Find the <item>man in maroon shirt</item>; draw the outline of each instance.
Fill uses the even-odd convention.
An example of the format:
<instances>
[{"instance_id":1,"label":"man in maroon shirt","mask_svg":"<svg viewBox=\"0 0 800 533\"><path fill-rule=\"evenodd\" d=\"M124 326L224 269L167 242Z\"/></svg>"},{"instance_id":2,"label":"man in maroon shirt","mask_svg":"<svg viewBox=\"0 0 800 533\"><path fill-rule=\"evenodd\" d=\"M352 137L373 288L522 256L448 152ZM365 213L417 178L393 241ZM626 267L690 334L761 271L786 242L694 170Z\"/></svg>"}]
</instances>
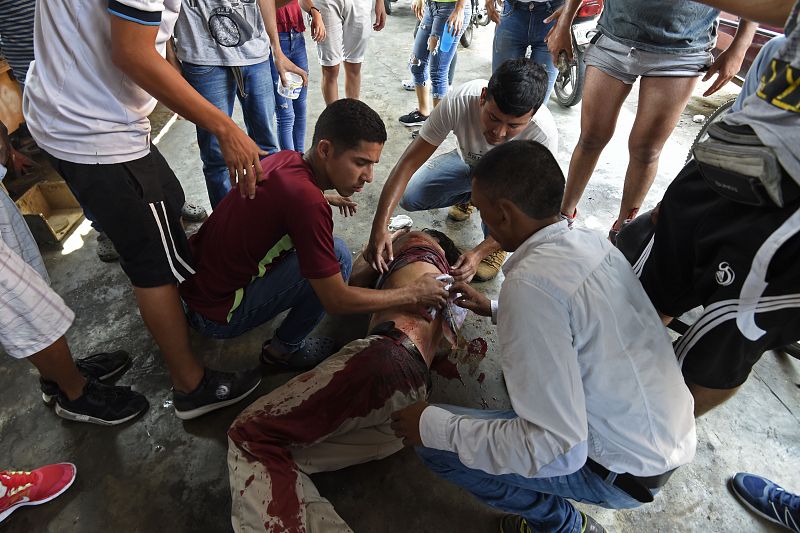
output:
<instances>
[{"instance_id":1,"label":"man in maroon shirt","mask_svg":"<svg viewBox=\"0 0 800 533\"><path fill-rule=\"evenodd\" d=\"M216 338L235 337L271 319L287 309L291 310L272 338L263 344L262 362L294 369L310 369L333 352L333 340L328 338L306 338L326 312L334 314L368 313L406 305L441 306L448 295L443 282L435 280L435 274L426 274L407 286L383 291L347 286L352 260L346 245L333 235L332 213L322 191L334 189L343 197L349 197L373 180L373 167L378 162L386 136L384 124L378 115L364 103L350 98L333 102L322 112L316 125L311 148L304 155L290 150L279 152L262 160L263 179L258 184L256 198L248 199L234 193L226 196L190 242L198 273L180 286L181 295L188 308L189 321L197 329Z\"/></svg>"}]
</instances>

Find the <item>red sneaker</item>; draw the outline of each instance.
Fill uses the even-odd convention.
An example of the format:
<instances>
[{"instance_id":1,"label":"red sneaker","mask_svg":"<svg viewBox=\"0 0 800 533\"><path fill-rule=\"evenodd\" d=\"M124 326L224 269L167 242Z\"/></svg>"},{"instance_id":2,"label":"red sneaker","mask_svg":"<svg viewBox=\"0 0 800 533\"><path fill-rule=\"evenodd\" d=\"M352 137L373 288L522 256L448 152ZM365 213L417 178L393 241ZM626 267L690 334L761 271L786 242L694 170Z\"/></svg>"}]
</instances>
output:
<instances>
[{"instance_id":1,"label":"red sneaker","mask_svg":"<svg viewBox=\"0 0 800 533\"><path fill-rule=\"evenodd\" d=\"M67 490L75 480L76 474L76 467L70 463L62 463L43 466L31 472L21 471L0 471L0 522L4 521L13 511L22 506L39 505L47 502L55 498Z\"/></svg>"}]
</instances>

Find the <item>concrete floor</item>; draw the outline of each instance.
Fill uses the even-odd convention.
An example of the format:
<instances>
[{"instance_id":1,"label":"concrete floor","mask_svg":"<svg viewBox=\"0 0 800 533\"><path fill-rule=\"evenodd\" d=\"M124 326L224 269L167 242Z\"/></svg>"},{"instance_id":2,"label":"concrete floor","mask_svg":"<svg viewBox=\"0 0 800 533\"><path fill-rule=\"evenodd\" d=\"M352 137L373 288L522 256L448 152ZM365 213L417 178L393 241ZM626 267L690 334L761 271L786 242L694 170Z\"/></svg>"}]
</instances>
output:
<instances>
[{"instance_id":1,"label":"concrete floor","mask_svg":"<svg viewBox=\"0 0 800 533\"><path fill-rule=\"evenodd\" d=\"M121 380L148 396L152 406L144 417L118 428L104 428L62 421L40 402L35 370L27 363L0 356L0 454L2 466L23 469L50 462L73 461L79 468L75 485L60 498L39 508L18 511L2 525L7 532L156 532L222 532L230 530L225 431L244 403L193 421L182 422L173 415L167 372L160 354L141 321L127 280L117 264L104 264L95 259L95 234L84 224L63 248L43 250L54 286L78 316L67 337L76 356L123 347L133 353L134 365ZM737 397L698 422L698 452L694 463L679 470L653 504L634 511L616 512L586 507L609 531L770 531L772 527L743 509L728 491L725 480L739 469L760 473L800 491L800 390L800 365L786 356L766 353ZM331 500L357 533L456 532L496 532L498 515L464 492L436 478L421 465L412 452L407 450L383 461L316 476L321 492ZM373 38L365 64L362 98L384 116L389 134L375 182L357 197L361 209L355 219L336 218L336 231L354 251L364 243L383 181L410 140L408 131L395 119L415 106L413 95L400 89L400 79L408 77L406 59L410 50L413 18L407 3L397 3L385 30ZM485 338L490 346L484 360L455 357L460 380L434 373L433 401L493 409L509 405L499 368L495 332L488 321L470 315L462 332L467 339ZM605 232L616 215L626 162L626 140L637 102L633 94L622 111L617 135L604 154L580 207L580 223ZM158 144L185 187L189 199L207 205L193 125L179 119ZM647 201L653 205L679 169L698 126L691 121L694 114L708 112L738 90L733 86L722 95L703 100L698 89L662 157L659 175ZM222 342L193 335L193 347L209 366L232 370L256 365L261 342L270 335L274 324L268 324L237 339ZM476 30L472 48L459 51L457 82L489 76L492 26ZM412 214L417 227L431 226L446 230L463 248L476 244L480 236L477 221L456 225L445 221L445 210ZM560 130L559 160L565 170L579 131L579 107L565 110L550 102ZM327 317L319 329L343 343L364 333L364 317ZM311 126L323 105L317 86L320 74L311 45ZM256 394L264 394L289 378L285 375L267 375ZM156 133L171 115L162 110L153 115ZM497 295L500 279L480 286L491 296ZM452 139L442 149L452 149Z\"/></svg>"}]
</instances>

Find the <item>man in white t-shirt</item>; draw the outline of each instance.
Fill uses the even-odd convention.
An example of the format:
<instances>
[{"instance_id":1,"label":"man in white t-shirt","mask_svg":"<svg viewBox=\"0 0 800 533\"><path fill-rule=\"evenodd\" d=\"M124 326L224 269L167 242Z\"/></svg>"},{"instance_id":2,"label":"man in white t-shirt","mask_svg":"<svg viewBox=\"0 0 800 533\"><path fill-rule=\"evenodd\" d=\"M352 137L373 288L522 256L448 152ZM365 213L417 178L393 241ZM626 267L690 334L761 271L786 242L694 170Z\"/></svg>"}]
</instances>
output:
<instances>
[{"instance_id":1,"label":"man in white t-shirt","mask_svg":"<svg viewBox=\"0 0 800 533\"><path fill-rule=\"evenodd\" d=\"M90 210L118 251L121 266L130 279L143 320L162 352L171 376L176 414L183 419L192 418L239 401L260 383L260 372L232 373L207 369L192 353L177 285L194 274L193 263L179 215L185 199L181 184L152 142L148 117L159 100L180 115L215 134L233 182L244 196L254 197L261 170L259 158L264 152L224 113L197 93L165 59L165 47L179 14L181 0L71 0L67 2L36 2L34 38L35 60L28 73L22 108L31 134L86 209Z\"/></svg>"},{"instance_id":2,"label":"man in white t-shirt","mask_svg":"<svg viewBox=\"0 0 800 533\"><path fill-rule=\"evenodd\" d=\"M488 80L475 80L464 84L447 95L433 111L416 138L409 146L391 172L381 194L365 256L375 269L383 272L392 257L391 239L387 230L388 219L398 204L407 211L418 211L469 203L471 195L471 169L492 147L514 139L534 140L545 146L554 154L557 150L557 129L552 115L542 104L548 81L547 73L542 66L528 59L521 58L505 61ZM506 255L483 224L484 241L473 249L463 254L453 266L452 274L457 281L485 281L496 276ZM458 148L429 160L451 131L456 137Z\"/></svg>"}]
</instances>

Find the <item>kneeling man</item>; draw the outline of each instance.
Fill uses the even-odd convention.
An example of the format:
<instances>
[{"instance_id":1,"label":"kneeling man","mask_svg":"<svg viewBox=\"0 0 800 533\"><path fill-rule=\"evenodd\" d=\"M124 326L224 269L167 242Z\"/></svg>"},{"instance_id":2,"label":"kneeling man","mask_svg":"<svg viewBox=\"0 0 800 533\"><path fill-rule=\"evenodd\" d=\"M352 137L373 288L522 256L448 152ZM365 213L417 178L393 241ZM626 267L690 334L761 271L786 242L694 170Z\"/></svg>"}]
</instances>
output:
<instances>
[{"instance_id":1,"label":"kneeling man","mask_svg":"<svg viewBox=\"0 0 800 533\"><path fill-rule=\"evenodd\" d=\"M504 267L505 278L496 304L463 282L451 288L466 295L456 301L480 315L491 316L498 327L500 358L513 412L429 406L421 402L393 415L393 426L408 444L424 444L417 450L426 465L441 476L466 489L487 504L507 512L500 531L599 532L604 528L569 504L567 498L615 509L631 508L650 501L676 468L693 460L696 444L692 397L683 380L668 337L657 314L625 258L603 236L586 229L569 230L566 221L558 221L565 180L554 157L545 147L532 141L512 141L487 153L473 170L472 197L492 235L512 256Z\"/></svg>"}]
</instances>

